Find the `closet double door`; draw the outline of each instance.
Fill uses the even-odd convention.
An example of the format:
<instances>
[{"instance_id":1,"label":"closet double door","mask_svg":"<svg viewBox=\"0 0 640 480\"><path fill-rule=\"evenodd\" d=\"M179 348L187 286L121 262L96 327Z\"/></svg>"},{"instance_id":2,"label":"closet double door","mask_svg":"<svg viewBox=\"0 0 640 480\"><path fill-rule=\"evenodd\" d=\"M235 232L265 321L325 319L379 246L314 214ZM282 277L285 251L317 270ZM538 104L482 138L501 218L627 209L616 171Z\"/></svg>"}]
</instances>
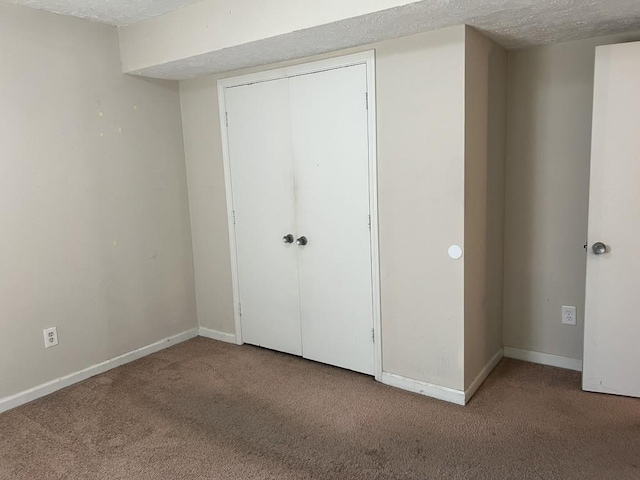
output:
<instances>
[{"instance_id":1,"label":"closet double door","mask_svg":"<svg viewBox=\"0 0 640 480\"><path fill-rule=\"evenodd\" d=\"M367 65L361 64L324 71L224 88L228 158L230 174L237 282L242 335L244 342L368 374L374 374L372 255L370 223L370 187L367 96Z\"/></svg>"}]
</instances>

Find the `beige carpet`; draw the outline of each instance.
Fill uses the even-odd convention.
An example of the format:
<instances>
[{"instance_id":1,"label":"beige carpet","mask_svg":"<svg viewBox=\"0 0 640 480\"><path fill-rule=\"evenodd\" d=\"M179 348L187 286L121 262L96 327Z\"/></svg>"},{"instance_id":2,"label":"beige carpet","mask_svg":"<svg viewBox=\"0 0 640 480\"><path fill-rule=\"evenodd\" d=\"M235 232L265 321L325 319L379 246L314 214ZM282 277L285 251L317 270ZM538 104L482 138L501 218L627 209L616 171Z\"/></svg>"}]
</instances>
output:
<instances>
[{"instance_id":1,"label":"beige carpet","mask_svg":"<svg viewBox=\"0 0 640 480\"><path fill-rule=\"evenodd\" d=\"M580 392L578 373L504 359L466 408L453 405L381 385L368 377L254 347L239 347L198 338L89 380L28 405L0 415L0 478L9 480L80 479L382 479L640 479L640 400Z\"/></svg>"}]
</instances>

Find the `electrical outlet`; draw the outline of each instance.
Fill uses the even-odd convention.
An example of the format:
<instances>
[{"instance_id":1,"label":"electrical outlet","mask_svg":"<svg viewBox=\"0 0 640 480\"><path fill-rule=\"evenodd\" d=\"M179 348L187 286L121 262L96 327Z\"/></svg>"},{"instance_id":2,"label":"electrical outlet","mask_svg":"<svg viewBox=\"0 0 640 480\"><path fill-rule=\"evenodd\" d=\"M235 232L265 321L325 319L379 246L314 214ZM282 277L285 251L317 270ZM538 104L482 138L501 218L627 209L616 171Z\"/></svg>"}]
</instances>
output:
<instances>
[{"instance_id":1,"label":"electrical outlet","mask_svg":"<svg viewBox=\"0 0 640 480\"><path fill-rule=\"evenodd\" d=\"M57 327L53 327L43 330L44 336L45 348L49 348L58 345L58 338Z\"/></svg>"},{"instance_id":2,"label":"electrical outlet","mask_svg":"<svg viewBox=\"0 0 640 480\"><path fill-rule=\"evenodd\" d=\"M562 306L562 324L567 325L571 325L575 326L577 324L576 313L576 306Z\"/></svg>"}]
</instances>

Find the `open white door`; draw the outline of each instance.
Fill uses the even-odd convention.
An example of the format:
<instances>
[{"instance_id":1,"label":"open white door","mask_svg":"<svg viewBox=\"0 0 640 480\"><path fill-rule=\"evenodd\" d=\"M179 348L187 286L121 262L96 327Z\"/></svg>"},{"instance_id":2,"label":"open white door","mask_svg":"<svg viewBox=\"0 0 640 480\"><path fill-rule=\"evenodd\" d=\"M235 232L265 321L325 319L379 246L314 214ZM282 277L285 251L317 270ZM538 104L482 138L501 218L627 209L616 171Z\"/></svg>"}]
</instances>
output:
<instances>
[{"instance_id":1,"label":"open white door","mask_svg":"<svg viewBox=\"0 0 640 480\"><path fill-rule=\"evenodd\" d=\"M640 42L597 47L596 55L588 239L583 376L583 390L640 397L640 349L637 344L640 337L640 250L637 245L640 240Z\"/></svg>"}]
</instances>

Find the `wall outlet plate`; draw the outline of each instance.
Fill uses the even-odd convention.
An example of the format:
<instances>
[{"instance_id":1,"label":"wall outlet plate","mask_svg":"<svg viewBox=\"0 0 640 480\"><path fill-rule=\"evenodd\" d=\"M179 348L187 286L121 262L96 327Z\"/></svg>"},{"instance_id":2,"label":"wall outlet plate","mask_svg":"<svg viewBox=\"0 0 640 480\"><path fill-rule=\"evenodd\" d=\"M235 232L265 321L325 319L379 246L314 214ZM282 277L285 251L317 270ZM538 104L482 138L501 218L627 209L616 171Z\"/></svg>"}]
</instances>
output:
<instances>
[{"instance_id":1,"label":"wall outlet plate","mask_svg":"<svg viewBox=\"0 0 640 480\"><path fill-rule=\"evenodd\" d=\"M577 315L575 306L562 306L562 324L575 326L577 323Z\"/></svg>"},{"instance_id":2,"label":"wall outlet plate","mask_svg":"<svg viewBox=\"0 0 640 480\"><path fill-rule=\"evenodd\" d=\"M44 336L45 348L49 348L58 345L58 338L57 327L53 327L43 330Z\"/></svg>"}]
</instances>

